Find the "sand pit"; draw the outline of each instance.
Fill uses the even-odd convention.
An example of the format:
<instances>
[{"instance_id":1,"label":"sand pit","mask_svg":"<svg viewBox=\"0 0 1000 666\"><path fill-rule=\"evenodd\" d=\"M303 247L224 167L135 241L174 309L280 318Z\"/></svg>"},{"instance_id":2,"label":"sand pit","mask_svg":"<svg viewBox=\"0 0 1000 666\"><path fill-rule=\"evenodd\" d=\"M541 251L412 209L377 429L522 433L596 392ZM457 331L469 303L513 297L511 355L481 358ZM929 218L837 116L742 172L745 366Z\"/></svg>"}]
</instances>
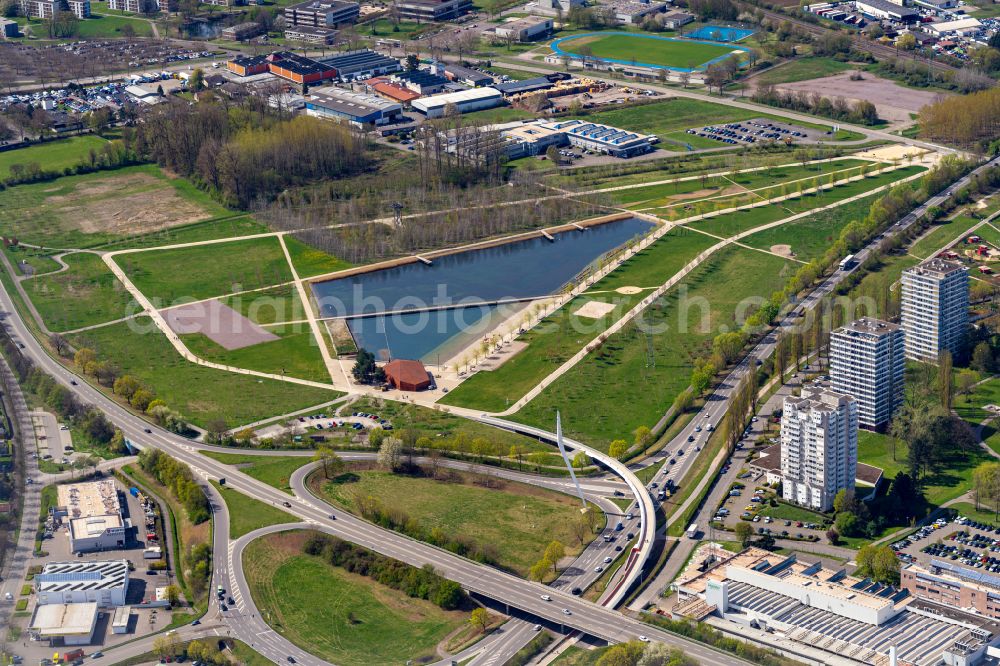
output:
<instances>
[{"instance_id":1,"label":"sand pit","mask_svg":"<svg viewBox=\"0 0 1000 666\"><path fill-rule=\"evenodd\" d=\"M615 304L598 301L588 301L571 314L580 317L594 319L600 319L615 309Z\"/></svg>"},{"instance_id":2,"label":"sand pit","mask_svg":"<svg viewBox=\"0 0 1000 666\"><path fill-rule=\"evenodd\" d=\"M778 244L770 246L770 251L771 253L790 258L794 258L795 256L791 249L791 246L786 244Z\"/></svg>"},{"instance_id":3,"label":"sand pit","mask_svg":"<svg viewBox=\"0 0 1000 666\"><path fill-rule=\"evenodd\" d=\"M616 289L615 292L625 295L632 295L637 294L643 291L643 289L635 286L624 286Z\"/></svg>"},{"instance_id":4,"label":"sand pit","mask_svg":"<svg viewBox=\"0 0 1000 666\"><path fill-rule=\"evenodd\" d=\"M216 300L210 300L171 308L162 312L165 319L172 330L179 335L192 334L202 334L229 351L279 339L276 335L265 330L238 312Z\"/></svg>"},{"instance_id":5,"label":"sand pit","mask_svg":"<svg viewBox=\"0 0 1000 666\"><path fill-rule=\"evenodd\" d=\"M874 104L881 118L893 124L912 124L911 114L918 113L921 108L937 99L943 93L918 90L902 86L893 81L881 78L869 73L863 73L863 80L851 81L852 72L844 72L836 75L789 83L782 83L775 86L777 90L793 92L815 93L831 99L839 97L849 101L866 100Z\"/></svg>"}]
</instances>

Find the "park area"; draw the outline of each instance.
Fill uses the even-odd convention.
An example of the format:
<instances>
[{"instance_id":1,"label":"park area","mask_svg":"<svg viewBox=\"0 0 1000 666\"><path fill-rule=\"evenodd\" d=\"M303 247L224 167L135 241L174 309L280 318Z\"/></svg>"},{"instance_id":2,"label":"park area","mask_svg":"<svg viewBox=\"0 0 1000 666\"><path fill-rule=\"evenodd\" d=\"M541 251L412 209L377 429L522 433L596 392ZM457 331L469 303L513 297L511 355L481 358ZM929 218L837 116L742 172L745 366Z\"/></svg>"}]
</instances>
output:
<instances>
[{"instance_id":1,"label":"park area","mask_svg":"<svg viewBox=\"0 0 1000 666\"><path fill-rule=\"evenodd\" d=\"M622 64L646 65L683 71L692 71L706 67L710 62L724 58L733 53L742 54L746 51L742 48L714 43L634 33L611 32L579 35L556 40L551 46L554 51L571 55L591 57Z\"/></svg>"},{"instance_id":2,"label":"park area","mask_svg":"<svg viewBox=\"0 0 1000 666\"><path fill-rule=\"evenodd\" d=\"M269 624L282 636L321 659L346 666L368 666L372 664L419 663L435 658L438 644L467 628L469 613L460 610L446 611L428 601L414 598L371 579L329 564L320 557L304 554L302 548L310 533L297 531L266 536L248 545L243 556L244 571L256 606L267 615Z\"/></svg>"}]
</instances>

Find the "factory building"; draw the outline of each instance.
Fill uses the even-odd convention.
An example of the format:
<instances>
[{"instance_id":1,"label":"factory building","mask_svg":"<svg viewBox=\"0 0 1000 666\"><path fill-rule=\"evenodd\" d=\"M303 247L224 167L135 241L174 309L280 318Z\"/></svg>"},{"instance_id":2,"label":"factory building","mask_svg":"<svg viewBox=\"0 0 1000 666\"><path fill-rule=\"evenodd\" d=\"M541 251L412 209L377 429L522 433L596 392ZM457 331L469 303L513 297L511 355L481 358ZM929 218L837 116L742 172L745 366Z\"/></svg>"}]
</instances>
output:
<instances>
[{"instance_id":1,"label":"factory building","mask_svg":"<svg viewBox=\"0 0 1000 666\"><path fill-rule=\"evenodd\" d=\"M94 603L103 608L117 607L125 604L129 580L129 562L125 559L108 561L53 562L46 564L41 573L35 575L33 582L35 588L38 605L55 604L71 604Z\"/></svg>"},{"instance_id":2,"label":"factory building","mask_svg":"<svg viewBox=\"0 0 1000 666\"><path fill-rule=\"evenodd\" d=\"M503 103L503 95L497 90L491 87L485 87L444 94L419 99L412 101L412 108L422 113L428 118L436 118L444 116L446 109L452 105L458 113L464 113L496 107Z\"/></svg>"},{"instance_id":3,"label":"factory building","mask_svg":"<svg viewBox=\"0 0 1000 666\"><path fill-rule=\"evenodd\" d=\"M378 96L354 92L332 87L326 87L314 91L305 103L306 113L313 116L346 122L357 127L384 125L399 121L402 117L402 105Z\"/></svg>"},{"instance_id":4,"label":"factory building","mask_svg":"<svg viewBox=\"0 0 1000 666\"><path fill-rule=\"evenodd\" d=\"M94 482L62 485L57 487L57 504L51 511L53 518L63 521L68 528L71 551L76 553L125 548L127 538L127 528L122 516L117 486L112 478Z\"/></svg>"}]
</instances>

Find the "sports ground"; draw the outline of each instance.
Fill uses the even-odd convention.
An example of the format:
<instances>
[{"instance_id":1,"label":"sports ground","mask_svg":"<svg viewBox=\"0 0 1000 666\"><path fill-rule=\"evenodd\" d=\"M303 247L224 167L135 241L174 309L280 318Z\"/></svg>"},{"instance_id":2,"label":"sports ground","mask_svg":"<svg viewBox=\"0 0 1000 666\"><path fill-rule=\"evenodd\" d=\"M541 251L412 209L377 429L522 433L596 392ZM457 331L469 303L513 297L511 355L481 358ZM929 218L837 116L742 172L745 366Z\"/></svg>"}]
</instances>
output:
<instances>
[{"instance_id":1,"label":"sports ground","mask_svg":"<svg viewBox=\"0 0 1000 666\"><path fill-rule=\"evenodd\" d=\"M551 44L552 51L562 55L579 56L584 46L590 49L589 56L608 62L622 64L690 72L703 70L713 63L724 59L734 53L745 53L748 48L729 44L725 45L715 42L618 32L577 35L557 40Z\"/></svg>"}]
</instances>

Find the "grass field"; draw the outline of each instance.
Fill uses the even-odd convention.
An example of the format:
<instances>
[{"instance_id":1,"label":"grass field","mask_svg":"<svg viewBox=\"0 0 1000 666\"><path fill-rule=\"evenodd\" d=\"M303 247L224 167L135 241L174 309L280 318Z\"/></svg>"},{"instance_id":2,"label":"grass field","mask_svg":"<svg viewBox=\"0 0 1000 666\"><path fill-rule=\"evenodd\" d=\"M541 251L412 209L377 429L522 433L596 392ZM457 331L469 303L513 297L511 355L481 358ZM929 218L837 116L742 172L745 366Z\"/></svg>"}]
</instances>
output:
<instances>
[{"instance_id":1,"label":"grass field","mask_svg":"<svg viewBox=\"0 0 1000 666\"><path fill-rule=\"evenodd\" d=\"M309 533L300 532L268 536L251 543L244 552L243 561L253 600L274 629L286 638L319 658L345 666L362 666L400 664L412 659L417 664L437 658L435 647L447 636L467 623L467 612L444 611L427 601L415 599L372 580L329 565L319 558L301 554L301 545Z\"/></svg>"},{"instance_id":2,"label":"grass field","mask_svg":"<svg viewBox=\"0 0 1000 666\"><path fill-rule=\"evenodd\" d=\"M77 24L76 37L88 39L115 38L120 38L124 36L123 29L130 25L135 36L144 37L153 37L151 22L145 20L123 16L104 14L106 15L92 14L89 19L80 20Z\"/></svg>"},{"instance_id":3,"label":"grass field","mask_svg":"<svg viewBox=\"0 0 1000 666\"><path fill-rule=\"evenodd\" d=\"M268 331L278 335L279 339L232 350L228 350L214 342L205 335L200 333L181 335L182 340L194 354L205 360L258 371L326 383L331 381L315 338L308 324L290 324L268 327Z\"/></svg>"},{"instance_id":4,"label":"grass field","mask_svg":"<svg viewBox=\"0 0 1000 666\"><path fill-rule=\"evenodd\" d=\"M819 78L827 76L852 69L852 65L829 58L823 57L807 57L795 59L778 67L770 69L757 77L756 81L760 83L773 84L789 83L794 82Z\"/></svg>"},{"instance_id":5,"label":"grass field","mask_svg":"<svg viewBox=\"0 0 1000 666\"><path fill-rule=\"evenodd\" d=\"M273 237L253 239L165 250L158 250L118 256L116 260L135 285L148 297L159 300L164 306L187 299L201 299L289 282L292 278L288 263L277 239Z\"/></svg>"},{"instance_id":6,"label":"grass field","mask_svg":"<svg viewBox=\"0 0 1000 666\"><path fill-rule=\"evenodd\" d=\"M260 481L291 494L291 488L289 483L292 473L304 465L309 464L310 458L302 456L272 456L232 453L221 453L213 451L202 451L201 453L220 462L238 467L240 471Z\"/></svg>"},{"instance_id":7,"label":"grass field","mask_svg":"<svg viewBox=\"0 0 1000 666\"><path fill-rule=\"evenodd\" d=\"M540 381L596 337L640 300L644 294L629 295L616 293L617 289L627 286L654 287L662 284L702 251L715 243L715 239L681 229L669 232L655 243L631 258L589 290L552 314L520 338L528 346L495 370L474 374L440 401L447 404L499 412L524 395ZM616 311L598 319L579 317L573 314L588 301L616 303Z\"/></svg>"},{"instance_id":8,"label":"grass field","mask_svg":"<svg viewBox=\"0 0 1000 666\"><path fill-rule=\"evenodd\" d=\"M674 68L695 69L714 59L724 57L735 49L722 45L655 37L650 35L613 33L605 35L587 35L564 41L558 47L569 53L579 53L579 49L585 46L589 47L594 57L609 59L625 63L636 62Z\"/></svg>"},{"instance_id":9,"label":"grass field","mask_svg":"<svg viewBox=\"0 0 1000 666\"><path fill-rule=\"evenodd\" d=\"M84 135L51 141L15 150L0 152L0 181L10 176L10 166L14 164L22 164L37 163L44 171L55 170L60 171L67 167L73 167L86 159L90 150L99 151L107 141L103 138L92 135Z\"/></svg>"},{"instance_id":10,"label":"grass field","mask_svg":"<svg viewBox=\"0 0 1000 666\"><path fill-rule=\"evenodd\" d=\"M266 326L305 319L306 315L296 288L291 284L287 284L256 292L234 295L219 300L240 313L255 323Z\"/></svg>"},{"instance_id":11,"label":"grass field","mask_svg":"<svg viewBox=\"0 0 1000 666\"><path fill-rule=\"evenodd\" d=\"M210 481L216 490L220 493L227 506L230 520L229 530L231 539L236 539L257 529L272 525L299 522L298 518L276 507L248 496L232 488L220 486L216 481Z\"/></svg>"},{"instance_id":12,"label":"grass field","mask_svg":"<svg viewBox=\"0 0 1000 666\"><path fill-rule=\"evenodd\" d=\"M634 325L609 338L601 347L555 381L514 416L516 420L538 426L552 426L557 408L562 412L563 426L567 434L605 450L613 439L626 437L640 425L652 426L689 382L693 359L708 354L712 338L721 331L738 329L737 313L740 303L753 298L766 298L782 287L794 269L791 263L776 257L737 247L729 247L715 253L644 313L644 321L652 333L649 338ZM655 365L648 363L650 346ZM726 279L722 276L739 276L739 279Z\"/></svg>"},{"instance_id":13,"label":"grass field","mask_svg":"<svg viewBox=\"0 0 1000 666\"><path fill-rule=\"evenodd\" d=\"M138 327L134 330L125 322L68 336L73 346L88 346L94 348L100 356L116 363L123 373L131 374L150 385L160 398L195 424L203 426L212 419L221 418L232 427L301 409L337 398L341 393L217 370L192 363L179 356L163 334L156 329L148 318L142 317L131 321Z\"/></svg>"},{"instance_id":14,"label":"grass field","mask_svg":"<svg viewBox=\"0 0 1000 666\"><path fill-rule=\"evenodd\" d=\"M284 239L291 260L300 278L305 278L325 274L350 268L352 265L347 262L332 256L303 242L292 236L288 235Z\"/></svg>"},{"instance_id":15,"label":"grass field","mask_svg":"<svg viewBox=\"0 0 1000 666\"><path fill-rule=\"evenodd\" d=\"M384 507L401 510L426 529L439 528L449 537L466 537L480 544L490 544L496 549L498 564L525 576L530 567L541 558L546 546L554 539L561 541L573 552L579 552L580 546L571 528L572 523L580 521L579 499L515 482L504 482L500 488L488 488L472 485L472 479L461 473L452 473L450 481L373 471L360 471L343 475L340 480L325 481L320 473L313 477L322 497L334 504L353 511L351 497L354 492L377 499Z\"/></svg>"},{"instance_id":16,"label":"grass field","mask_svg":"<svg viewBox=\"0 0 1000 666\"><path fill-rule=\"evenodd\" d=\"M465 114L463 114L463 118L472 121L488 124L497 124L521 120L535 119L537 115L526 110L508 106L495 107L497 108L479 110Z\"/></svg>"},{"instance_id":17,"label":"grass field","mask_svg":"<svg viewBox=\"0 0 1000 666\"><path fill-rule=\"evenodd\" d=\"M0 209L0 234L17 237L21 242L52 248L88 248L127 237L144 235L232 214L186 180L169 177L155 165L144 165L103 172L60 178L54 181L18 186L3 192L4 205Z\"/></svg>"},{"instance_id":18,"label":"grass field","mask_svg":"<svg viewBox=\"0 0 1000 666\"><path fill-rule=\"evenodd\" d=\"M769 516L777 520L787 520L821 524L826 517L823 514L798 506L779 501L778 506L774 507L768 506L761 511L761 515L765 516Z\"/></svg>"},{"instance_id":19,"label":"grass field","mask_svg":"<svg viewBox=\"0 0 1000 666\"><path fill-rule=\"evenodd\" d=\"M99 256L88 253L73 253L62 257L70 269L24 280L23 286L51 331L66 331L114 320L126 316L134 302L130 295Z\"/></svg>"},{"instance_id":20,"label":"grass field","mask_svg":"<svg viewBox=\"0 0 1000 666\"><path fill-rule=\"evenodd\" d=\"M964 235L973 227L979 224L981 220L964 215L959 215L952 219L936 224L919 240L910 247L910 253L923 259L927 259L953 241Z\"/></svg>"}]
</instances>

